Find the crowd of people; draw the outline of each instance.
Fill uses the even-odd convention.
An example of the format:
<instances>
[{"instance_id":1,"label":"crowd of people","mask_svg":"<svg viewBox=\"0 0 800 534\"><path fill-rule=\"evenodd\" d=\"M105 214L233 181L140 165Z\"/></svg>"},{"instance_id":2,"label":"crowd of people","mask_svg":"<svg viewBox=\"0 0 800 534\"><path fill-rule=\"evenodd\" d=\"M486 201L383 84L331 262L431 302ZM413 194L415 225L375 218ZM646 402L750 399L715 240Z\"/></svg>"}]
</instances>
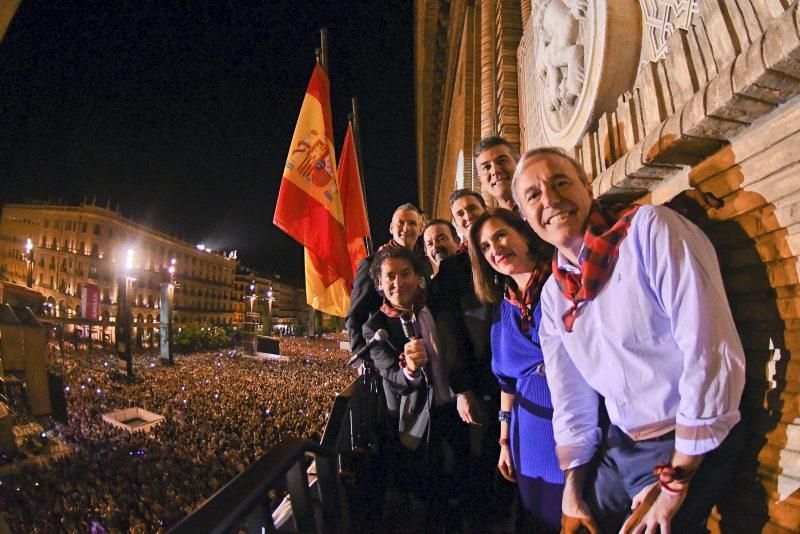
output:
<instances>
[{"instance_id":1,"label":"crowd of people","mask_svg":"<svg viewBox=\"0 0 800 534\"><path fill-rule=\"evenodd\" d=\"M281 338L281 351L290 361L260 361L243 357L237 350L179 356L175 366L161 366L154 355L137 357L137 379L132 384L114 378L101 356L90 357L81 350L62 357L49 354L51 369L64 377L68 412L68 424L55 423L49 432L74 450L71 454L0 477L0 507L13 532L103 532L157 532L169 528L281 440L291 437L320 438L335 394L351 381L354 374L345 370L346 352L340 350L337 339ZM101 414L135 406L164 416L164 421L148 432L128 432L102 421Z\"/></svg>"}]
</instances>

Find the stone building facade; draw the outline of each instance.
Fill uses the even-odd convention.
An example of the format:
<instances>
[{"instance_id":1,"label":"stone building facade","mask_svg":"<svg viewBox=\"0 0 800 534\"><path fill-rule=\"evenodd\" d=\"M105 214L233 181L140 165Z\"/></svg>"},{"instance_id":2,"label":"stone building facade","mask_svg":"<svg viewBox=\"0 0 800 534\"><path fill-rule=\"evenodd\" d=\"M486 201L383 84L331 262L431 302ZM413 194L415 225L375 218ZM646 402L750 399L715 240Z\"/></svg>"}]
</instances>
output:
<instances>
[{"instance_id":1,"label":"stone building facade","mask_svg":"<svg viewBox=\"0 0 800 534\"><path fill-rule=\"evenodd\" d=\"M102 322L113 323L117 313L117 277L129 275L135 278L132 312L135 328L145 328L147 335L158 328L160 301L160 284L169 279L168 270L174 258L176 287L174 295L173 321L178 325L193 322L223 325L232 324L234 320L234 273L239 260L218 253L199 249L195 246L125 218L115 211L92 205L71 206L6 204L0 218L0 275L8 281L23 284L27 281L26 243L29 238L33 246L33 287L46 298L45 312L60 317L81 317L81 291L88 283L97 286L100 293L100 313ZM126 267L129 251L133 253L131 269Z\"/></svg>"},{"instance_id":2,"label":"stone building facade","mask_svg":"<svg viewBox=\"0 0 800 534\"><path fill-rule=\"evenodd\" d=\"M449 217L447 196L458 184L481 189L471 158L472 146L482 135L501 134L522 150L541 145L559 145L583 161L596 195L609 199L661 203L688 187L711 193L725 201L723 207L708 210L703 227L716 247L734 317L747 353L747 385L743 404L751 419L749 443L733 486L711 521L712 529L736 532L799 532L800 528L800 288L798 261L800 246L800 14L795 0L417 0L415 18L416 117L420 202L427 213Z\"/></svg>"}]
</instances>

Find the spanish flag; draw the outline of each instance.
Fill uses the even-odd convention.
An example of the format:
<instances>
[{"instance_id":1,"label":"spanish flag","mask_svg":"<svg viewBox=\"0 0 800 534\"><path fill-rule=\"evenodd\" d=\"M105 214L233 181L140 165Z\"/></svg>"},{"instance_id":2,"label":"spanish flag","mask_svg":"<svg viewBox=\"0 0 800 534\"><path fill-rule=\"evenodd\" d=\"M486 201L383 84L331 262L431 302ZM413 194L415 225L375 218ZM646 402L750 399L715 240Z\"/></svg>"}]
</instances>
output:
<instances>
[{"instance_id":1,"label":"spanish flag","mask_svg":"<svg viewBox=\"0 0 800 534\"><path fill-rule=\"evenodd\" d=\"M367 256L367 252L364 240L370 233L356 152L352 123L349 123L339 162L338 174L345 220L346 235L351 264L354 273L356 273L359 262Z\"/></svg>"},{"instance_id":2,"label":"spanish flag","mask_svg":"<svg viewBox=\"0 0 800 534\"><path fill-rule=\"evenodd\" d=\"M345 317L349 304L349 296L354 276L347 245L343 212L337 177L332 128L329 79L318 63L314 69L301 109L284 170L273 223L305 247L305 262L307 303L319 311Z\"/></svg>"}]
</instances>

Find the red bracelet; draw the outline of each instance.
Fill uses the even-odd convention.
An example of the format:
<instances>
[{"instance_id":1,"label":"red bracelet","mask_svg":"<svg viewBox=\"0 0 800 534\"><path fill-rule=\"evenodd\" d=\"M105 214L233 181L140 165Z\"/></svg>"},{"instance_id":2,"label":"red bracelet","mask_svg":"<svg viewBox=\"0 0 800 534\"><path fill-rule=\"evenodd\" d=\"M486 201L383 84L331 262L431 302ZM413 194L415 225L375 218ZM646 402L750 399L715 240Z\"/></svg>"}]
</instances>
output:
<instances>
[{"instance_id":1,"label":"red bracelet","mask_svg":"<svg viewBox=\"0 0 800 534\"><path fill-rule=\"evenodd\" d=\"M499 443L500 446L508 446L509 444L509 440L506 438L501 438L498 443Z\"/></svg>"},{"instance_id":2,"label":"red bracelet","mask_svg":"<svg viewBox=\"0 0 800 534\"><path fill-rule=\"evenodd\" d=\"M677 467L661 462L654 467L653 473L658 479L660 485L663 492L673 496L678 496L686 492L688 488L688 483L691 478L693 473L689 473L681 467ZM669 486L676 481L681 486L678 490Z\"/></svg>"}]
</instances>

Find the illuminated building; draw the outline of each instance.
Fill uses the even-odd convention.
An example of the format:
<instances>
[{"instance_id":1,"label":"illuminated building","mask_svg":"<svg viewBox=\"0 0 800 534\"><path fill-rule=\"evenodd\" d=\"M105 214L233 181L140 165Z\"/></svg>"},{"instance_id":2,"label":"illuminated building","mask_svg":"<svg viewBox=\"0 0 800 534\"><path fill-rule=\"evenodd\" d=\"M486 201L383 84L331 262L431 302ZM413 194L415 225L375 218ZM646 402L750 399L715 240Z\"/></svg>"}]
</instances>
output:
<instances>
[{"instance_id":1,"label":"illuminated building","mask_svg":"<svg viewBox=\"0 0 800 534\"><path fill-rule=\"evenodd\" d=\"M176 286L173 317L174 323L179 325L191 322L225 325L234 323L234 272L239 260L220 253L196 246L123 217L118 212L92 205L73 206L8 204L3 207L0 222L0 276L10 282L26 284L26 243L29 238L33 245L33 288L46 297L45 314L68 318L82 317L81 291L89 284L97 286L100 294L100 320L106 324L114 322L117 311L117 277L126 274L135 277L132 313L137 335L148 337L157 329L160 300L160 284L168 279L168 268L174 258ZM131 271L125 271L125 263L131 253Z\"/></svg>"},{"instance_id":2,"label":"illuminated building","mask_svg":"<svg viewBox=\"0 0 800 534\"><path fill-rule=\"evenodd\" d=\"M250 268L240 265L236 270L233 295L234 307L234 323L240 325L250 322L247 317L248 313L258 314L257 323L265 326L267 331L271 322L272 329L285 332L290 327L296 326L304 322L307 316L305 298L305 291L283 280L279 274L274 274L268 277L262 275Z\"/></svg>"}]
</instances>

